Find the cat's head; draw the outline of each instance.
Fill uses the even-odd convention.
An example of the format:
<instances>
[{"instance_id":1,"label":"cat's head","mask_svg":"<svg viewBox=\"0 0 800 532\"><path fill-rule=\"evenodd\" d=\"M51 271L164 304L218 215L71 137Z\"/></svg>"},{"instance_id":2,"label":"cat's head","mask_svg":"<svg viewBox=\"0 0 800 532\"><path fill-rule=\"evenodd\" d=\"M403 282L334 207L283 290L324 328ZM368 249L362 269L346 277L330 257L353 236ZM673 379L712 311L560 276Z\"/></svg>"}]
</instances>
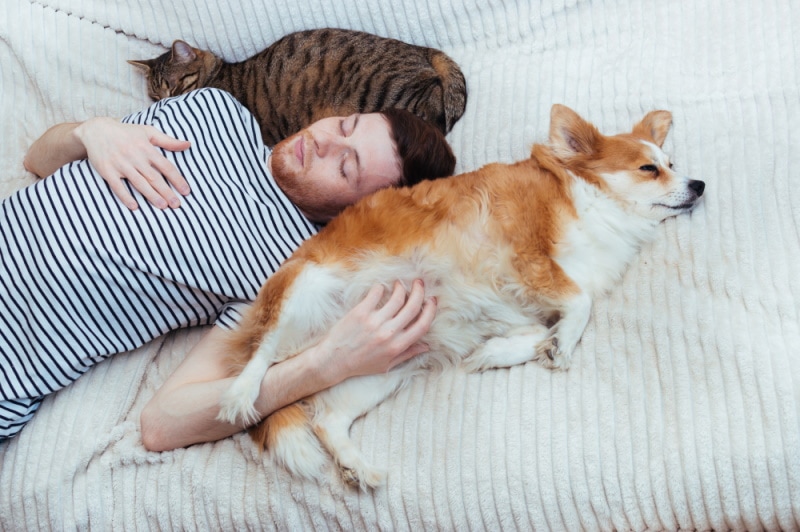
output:
<instances>
[{"instance_id":1,"label":"cat's head","mask_svg":"<svg viewBox=\"0 0 800 532\"><path fill-rule=\"evenodd\" d=\"M216 69L222 60L210 52L194 48L182 40L176 40L169 51L156 58L147 60L129 60L128 62L143 71L147 79L149 96L155 101L171 96L179 95L204 86L209 77Z\"/></svg>"}]
</instances>

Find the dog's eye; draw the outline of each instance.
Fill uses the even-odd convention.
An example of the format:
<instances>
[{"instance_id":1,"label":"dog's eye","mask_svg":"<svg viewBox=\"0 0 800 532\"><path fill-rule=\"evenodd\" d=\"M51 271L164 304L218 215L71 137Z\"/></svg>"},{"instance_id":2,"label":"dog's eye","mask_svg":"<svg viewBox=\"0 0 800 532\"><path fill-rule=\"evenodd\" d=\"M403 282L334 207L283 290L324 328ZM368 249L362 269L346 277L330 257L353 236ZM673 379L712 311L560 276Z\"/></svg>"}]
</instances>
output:
<instances>
[{"instance_id":1,"label":"dog's eye","mask_svg":"<svg viewBox=\"0 0 800 532\"><path fill-rule=\"evenodd\" d=\"M639 170L653 173L658 174L659 170L658 169L655 165L653 165L647 164L649 165L644 165L639 168Z\"/></svg>"}]
</instances>

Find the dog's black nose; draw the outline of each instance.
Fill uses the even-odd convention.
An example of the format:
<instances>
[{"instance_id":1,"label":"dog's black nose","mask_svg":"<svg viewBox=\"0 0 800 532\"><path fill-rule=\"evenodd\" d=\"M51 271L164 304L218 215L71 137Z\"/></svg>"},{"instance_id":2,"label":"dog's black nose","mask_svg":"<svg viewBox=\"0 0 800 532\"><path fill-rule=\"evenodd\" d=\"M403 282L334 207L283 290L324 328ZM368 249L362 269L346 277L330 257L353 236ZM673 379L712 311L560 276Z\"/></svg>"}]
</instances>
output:
<instances>
[{"instance_id":1,"label":"dog's black nose","mask_svg":"<svg viewBox=\"0 0 800 532\"><path fill-rule=\"evenodd\" d=\"M698 197L703 195L705 184L703 181L697 180L691 180L688 184L689 188L693 190L697 195Z\"/></svg>"}]
</instances>

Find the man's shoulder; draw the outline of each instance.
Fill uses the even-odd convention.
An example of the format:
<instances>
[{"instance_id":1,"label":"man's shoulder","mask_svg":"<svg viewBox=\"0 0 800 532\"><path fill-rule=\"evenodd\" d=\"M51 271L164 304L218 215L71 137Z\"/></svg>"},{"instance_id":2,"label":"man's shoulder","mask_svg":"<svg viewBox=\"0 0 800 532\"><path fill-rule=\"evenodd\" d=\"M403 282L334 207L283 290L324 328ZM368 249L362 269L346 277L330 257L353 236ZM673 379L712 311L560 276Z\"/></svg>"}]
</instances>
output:
<instances>
[{"instance_id":1,"label":"man's shoulder","mask_svg":"<svg viewBox=\"0 0 800 532\"><path fill-rule=\"evenodd\" d=\"M234 108L239 112L246 111L241 103L230 93L221 89L211 88L207 87L193 90L187 93L163 99L156 103L164 107L174 106L185 107L194 107L206 109Z\"/></svg>"},{"instance_id":2,"label":"man's shoulder","mask_svg":"<svg viewBox=\"0 0 800 532\"><path fill-rule=\"evenodd\" d=\"M159 106L153 110L151 121L160 123L165 132L191 141L190 136L197 136L195 140L204 142L234 140L238 143L252 144L256 149L264 146L260 139L260 130L252 114L236 99L229 93L220 89L202 88L177 96L163 99L158 102Z\"/></svg>"},{"instance_id":3,"label":"man's shoulder","mask_svg":"<svg viewBox=\"0 0 800 532\"><path fill-rule=\"evenodd\" d=\"M213 119L219 115L225 114L241 119L245 118L249 120L252 116L246 108L228 92L220 89L210 88L200 88L180 95L164 98L153 103L143 110L129 115L122 120L127 122L146 123L162 120L166 117L168 122L196 117L202 117L206 120Z\"/></svg>"}]
</instances>

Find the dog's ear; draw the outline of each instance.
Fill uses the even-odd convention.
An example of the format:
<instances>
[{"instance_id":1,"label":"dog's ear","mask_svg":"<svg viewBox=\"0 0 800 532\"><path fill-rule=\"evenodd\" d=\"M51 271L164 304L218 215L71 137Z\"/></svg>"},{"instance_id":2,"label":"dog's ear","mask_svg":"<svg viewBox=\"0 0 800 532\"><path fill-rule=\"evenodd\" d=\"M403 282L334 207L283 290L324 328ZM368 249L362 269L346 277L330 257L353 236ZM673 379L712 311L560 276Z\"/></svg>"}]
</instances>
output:
<instances>
[{"instance_id":1,"label":"dog's ear","mask_svg":"<svg viewBox=\"0 0 800 532\"><path fill-rule=\"evenodd\" d=\"M652 139L657 146L662 147L672 123L672 114L668 111L659 110L648 113L633 129L633 134L642 137Z\"/></svg>"},{"instance_id":2,"label":"dog's ear","mask_svg":"<svg viewBox=\"0 0 800 532\"><path fill-rule=\"evenodd\" d=\"M567 159L579 155L589 155L594 153L601 136L599 132L593 125L586 121L570 108L559 104L552 105L549 137L551 146L556 156L562 159Z\"/></svg>"}]
</instances>

